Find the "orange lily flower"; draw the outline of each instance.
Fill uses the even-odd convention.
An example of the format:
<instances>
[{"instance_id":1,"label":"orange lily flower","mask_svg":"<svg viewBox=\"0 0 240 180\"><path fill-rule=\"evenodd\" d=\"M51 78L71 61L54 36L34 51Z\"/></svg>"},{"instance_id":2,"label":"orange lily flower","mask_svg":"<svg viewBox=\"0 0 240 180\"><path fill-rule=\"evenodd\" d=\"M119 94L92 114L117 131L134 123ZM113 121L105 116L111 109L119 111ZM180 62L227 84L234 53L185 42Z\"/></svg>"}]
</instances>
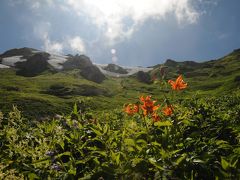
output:
<instances>
[{"instance_id":1,"label":"orange lily flower","mask_svg":"<svg viewBox=\"0 0 240 180\"><path fill-rule=\"evenodd\" d=\"M153 113L152 116L153 122L157 122L161 120L159 115L157 113Z\"/></svg>"},{"instance_id":2,"label":"orange lily flower","mask_svg":"<svg viewBox=\"0 0 240 180\"><path fill-rule=\"evenodd\" d=\"M129 104L125 106L124 110L128 115L132 115L138 112L139 112L139 106L135 104Z\"/></svg>"},{"instance_id":3,"label":"orange lily flower","mask_svg":"<svg viewBox=\"0 0 240 180\"><path fill-rule=\"evenodd\" d=\"M169 80L168 82L172 87L173 90L181 90L186 88L187 87L187 83L184 82L182 78L182 75L179 75L177 79L175 80L177 81Z\"/></svg>"},{"instance_id":4,"label":"orange lily flower","mask_svg":"<svg viewBox=\"0 0 240 180\"><path fill-rule=\"evenodd\" d=\"M170 104L170 106L165 107L163 110L164 115L169 116L171 116L173 112L173 108Z\"/></svg>"},{"instance_id":5,"label":"orange lily flower","mask_svg":"<svg viewBox=\"0 0 240 180\"><path fill-rule=\"evenodd\" d=\"M160 105L155 106L154 103L155 105L156 101L152 101L151 98L151 96L147 96L145 99L142 95L140 98L140 99L143 103L143 105L141 105L141 109L143 110L144 117L145 116L149 114L151 114L158 109Z\"/></svg>"}]
</instances>

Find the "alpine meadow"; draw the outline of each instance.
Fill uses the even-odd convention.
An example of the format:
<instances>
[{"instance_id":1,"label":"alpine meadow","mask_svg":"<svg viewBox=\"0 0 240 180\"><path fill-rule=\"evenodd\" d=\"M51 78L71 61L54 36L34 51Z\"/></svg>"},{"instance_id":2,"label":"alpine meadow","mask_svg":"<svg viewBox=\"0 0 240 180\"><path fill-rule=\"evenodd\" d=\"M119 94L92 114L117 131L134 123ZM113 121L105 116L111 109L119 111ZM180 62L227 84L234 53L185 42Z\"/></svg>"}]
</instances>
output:
<instances>
[{"instance_id":1,"label":"alpine meadow","mask_svg":"<svg viewBox=\"0 0 240 180\"><path fill-rule=\"evenodd\" d=\"M28 0L10 1L4 0L0 4L0 146L0 179L13 180L57 179L106 180L211 180L240 179L240 41L239 37L240 25L238 20L240 16L238 8L240 4L235 0L231 2L220 0L178 0L138 0L98 0L65 0L61 1L45 0L32 2ZM207 60L188 60L193 58Z\"/></svg>"}]
</instances>

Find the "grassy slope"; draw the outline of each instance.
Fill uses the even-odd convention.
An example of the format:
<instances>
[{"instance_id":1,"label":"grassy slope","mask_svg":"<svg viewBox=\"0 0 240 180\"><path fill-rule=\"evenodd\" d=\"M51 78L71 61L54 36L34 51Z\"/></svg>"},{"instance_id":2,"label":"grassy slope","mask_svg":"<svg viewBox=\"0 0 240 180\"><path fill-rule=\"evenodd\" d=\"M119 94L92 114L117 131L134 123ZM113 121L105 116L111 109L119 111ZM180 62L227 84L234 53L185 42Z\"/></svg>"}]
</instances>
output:
<instances>
[{"instance_id":1,"label":"grassy slope","mask_svg":"<svg viewBox=\"0 0 240 180\"><path fill-rule=\"evenodd\" d=\"M138 82L134 77L122 78L115 78L109 77L101 84L97 84L86 80L80 76L77 70L52 74L47 72L39 76L28 78L15 75L15 71L10 69L1 69L0 74L0 109L5 112L11 109L12 104L15 104L28 115L37 117L42 116L52 115L59 112L66 113L70 112L74 103L84 100L88 106L90 106L92 110L97 111L111 110L117 108L122 108L123 104L125 103L137 101L140 95L152 95L157 99L161 99L163 96L163 91L169 88L166 85L154 84L149 85ZM240 83L234 82L235 77L240 75L239 67L240 68L240 51L235 51L227 56L215 61L210 61L200 64L190 70L192 75L191 77L186 75L185 80L189 85L188 90L182 93L180 97L191 97L197 94L200 96L211 95L218 95L224 93L235 92L239 92ZM112 96L91 96L87 97L74 94L60 97L44 93L50 86L56 84L60 84L71 89L77 89L82 84L93 86L97 88L106 90ZM189 67L183 63L179 63L174 67L169 67L167 79L176 77L179 73L180 68L184 76L189 71ZM158 67L154 70L157 71Z\"/></svg>"},{"instance_id":2,"label":"grassy slope","mask_svg":"<svg viewBox=\"0 0 240 180\"><path fill-rule=\"evenodd\" d=\"M240 76L240 50L233 52L226 56L217 60L204 62L205 63L200 63L195 67L187 66L186 64L179 62L177 66L169 68L169 78L176 75L180 73L186 76L185 80L189 85L189 92L196 93L204 95L219 95L223 93L226 93L239 91L240 83L234 81L235 77Z\"/></svg>"}]
</instances>

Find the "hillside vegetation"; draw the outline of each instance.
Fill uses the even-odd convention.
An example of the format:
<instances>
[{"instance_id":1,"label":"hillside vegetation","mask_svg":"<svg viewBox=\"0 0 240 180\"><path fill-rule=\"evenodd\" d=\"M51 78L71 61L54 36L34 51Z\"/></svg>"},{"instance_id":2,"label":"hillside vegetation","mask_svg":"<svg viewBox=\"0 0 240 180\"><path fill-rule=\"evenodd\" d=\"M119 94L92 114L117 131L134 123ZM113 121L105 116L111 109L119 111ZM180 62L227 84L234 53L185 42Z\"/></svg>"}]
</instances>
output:
<instances>
[{"instance_id":1,"label":"hillside vegetation","mask_svg":"<svg viewBox=\"0 0 240 180\"><path fill-rule=\"evenodd\" d=\"M56 71L48 68L39 74L32 76L22 76L17 73L19 69L15 67L0 70L0 179L178 179L240 179L240 77L240 51L236 50L230 54L217 60L198 63L192 61L178 62L169 59L163 64L154 66L151 72L139 72L131 76L123 77L116 77L106 76L102 82L95 82L82 75L82 68L75 68L79 63L72 65L69 61L63 65L69 69Z\"/></svg>"},{"instance_id":2,"label":"hillside vegetation","mask_svg":"<svg viewBox=\"0 0 240 180\"><path fill-rule=\"evenodd\" d=\"M88 79L95 76L99 78L103 75L91 74L92 70L88 71L83 67L93 67L89 59L84 56L73 56L70 60L63 64L67 70L63 71L52 71L47 69L39 75L32 77L27 77L16 75L20 71L16 68L4 69L0 69L0 109L4 112L9 112L13 104L17 106L25 115L30 116L41 117L52 116L57 113L70 113L73 104L85 101L93 111L109 110L113 107L120 108L126 103L133 100L137 100L138 96L146 94L154 95L158 100L163 98L162 92L168 91L165 86L161 84L163 80L174 78L182 73L189 85L188 89L182 94L181 98L186 97L191 97L196 96L203 97L207 95L216 96L233 92L239 92L240 82L240 50L237 50L224 57L217 60L208 61L201 63L197 63L192 61L178 62L171 60L167 60L164 64L154 66L154 69L148 73L140 72L134 75L126 77L113 77L101 78L101 83L96 83ZM20 52L27 57L28 50L23 48ZM9 53L5 53L0 57L10 56L14 51L6 51ZM22 72L28 72L22 70Z\"/></svg>"},{"instance_id":3,"label":"hillside vegetation","mask_svg":"<svg viewBox=\"0 0 240 180\"><path fill-rule=\"evenodd\" d=\"M169 93L165 93L163 101L156 101L149 96L141 96L139 100L126 105L124 110L116 110L113 104L109 102L112 107L110 112L104 112L96 114L91 113L84 103L79 106L75 105L72 112L68 115L62 116L57 116L53 119L31 120L22 116L20 111L16 107L7 115L0 114L0 136L2 140L0 148L0 178L25 179L33 179L127 179L240 179L240 145L240 97L238 93L214 98L206 98L176 99L177 96L181 96L186 88L186 85L179 86L184 91L180 93L172 80L173 90Z\"/></svg>"}]
</instances>

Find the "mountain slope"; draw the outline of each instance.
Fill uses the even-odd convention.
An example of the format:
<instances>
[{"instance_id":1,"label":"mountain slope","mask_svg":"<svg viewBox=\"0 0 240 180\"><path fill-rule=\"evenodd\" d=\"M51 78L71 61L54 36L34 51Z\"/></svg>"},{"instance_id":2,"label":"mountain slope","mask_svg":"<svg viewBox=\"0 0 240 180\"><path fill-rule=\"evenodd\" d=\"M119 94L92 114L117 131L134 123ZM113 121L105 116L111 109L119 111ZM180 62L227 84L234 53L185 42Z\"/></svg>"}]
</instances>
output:
<instances>
[{"instance_id":1,"label":"mountain slope","mask_svg":"<svg viewBox=\"0 0 240 180\"><path fill-rule=\"evenodd\" d=\"M240 65L240 50L236 50L224 57L219 59L199 63L191 61L179 62L168 60L163 64L157 65L150 68L135 68L123 67L129 74L121 74L104 70L107 65L94 65L87 56L67 56L55 55L30 49L32 54L28 55L29 50L25 49L17 53L12 51L0 55L2 61L0 65L0 110L7 113L11 108L13 104L17 105L22 112L32 117L53 116L56 112L69 113L74 103L78 103L82 108L86 107L90 108L94 111L101 113L103 111L111 111L116 108L121 108L125 103L137 101L140 95L151 95L158 99L163 99L164 93L170 91L170 87L166 84L162 84L162 77L166 83L167 80L176 78L179 74L183 74L184 79L188 84L188 88L178 98L190 98L193 96L202 96L213 95L218 96L227 93L239 92L240 82L240 73L239 69ZM88 78L87 76L92 76L97 71L104 75L104 80L99 83ZM143 84L141 81L138 71L143 71L148 82ZM29 76L18 76L19 70L23 73L27 73L33 69L33 75ZM151 77L157 78L157 83L151 83ZM34 59L35 56L43 58L38 65L38 60ZM98 69L88 70L93 67ZM39 69L36 73L34 70ZM27 59L22 58L27 56ZM87 75L85 77L83 72Z\"/></svg>"},{"instance_id":2,"label":"mountain slope","mask_svg":"<svg viewBox=\"0 0 240 180\"><path fill-rule=\"evenodd\" d=\"M161 72L164 73L164 78L168 79L176 77L181 74L185 77L191 86L191 89L195 91L201 89L203 94L211 93L220 93L226 91L231 91L239 88L239 84L238 80L240 75L240 49L238 49L223 57L216 60L212 60L199 63L198 62L190 61L179 62L172 60L168 59L165 63L160 65L156 65L151 73L152 76L162 77Z\"/></svg>"},{"instance_id":3,"label":"mountain slope","mask_svg":"<svg viewBox=\"0 0 240 180\"><path fill-rule=\"evenodd\" d=\"M7 68L17 68L17 75L19 75L31 77L39 75L45 71L50 71L54 72L70 70L77 69L81 70L80 74L85 78L94 82L101 83L105 79L104 75L116 77L126 77L138 72L141 71L148 72L153 68L129 67L121 67L117 65L113 64L106 65L94 64L90 59L90 58L84 55L66 55L68 56L62 55L52 54L44 52L34 49L25 47L25 48L16 49L12 49L7 51L0 55L0 69Z\"/></svg>"}]
</instances>

